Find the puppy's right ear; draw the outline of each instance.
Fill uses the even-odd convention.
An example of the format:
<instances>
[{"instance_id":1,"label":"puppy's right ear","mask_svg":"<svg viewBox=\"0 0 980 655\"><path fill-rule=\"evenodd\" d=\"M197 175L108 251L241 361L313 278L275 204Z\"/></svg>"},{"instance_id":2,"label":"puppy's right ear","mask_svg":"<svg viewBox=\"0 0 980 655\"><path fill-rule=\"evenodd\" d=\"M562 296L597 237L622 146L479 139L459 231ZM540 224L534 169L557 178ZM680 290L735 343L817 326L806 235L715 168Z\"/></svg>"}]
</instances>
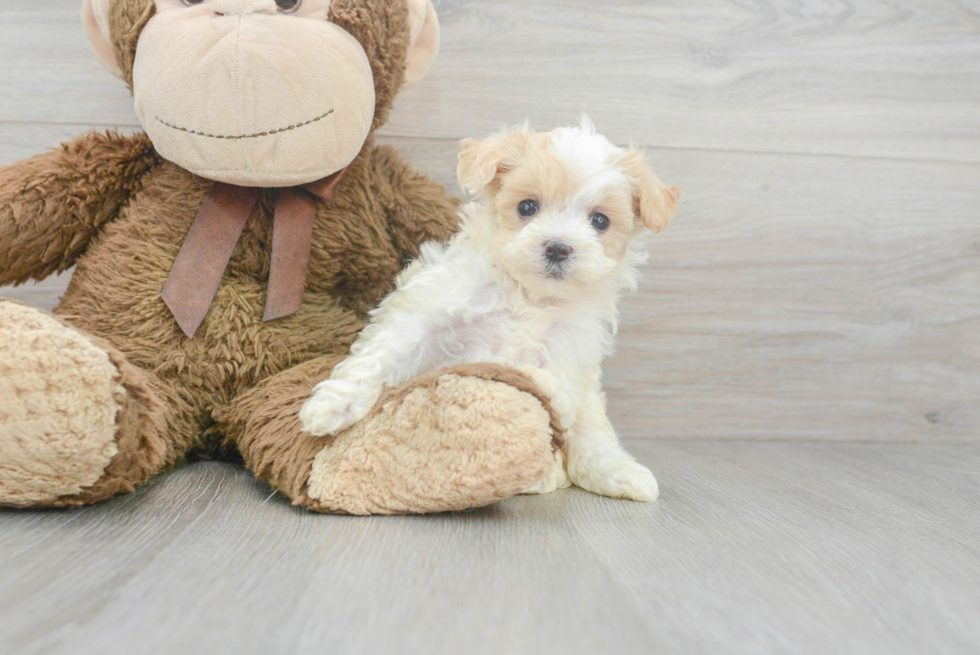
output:
<instances>
[{"instance_id":1,"label":"puppy's right ear","mask_svg":"<svg viewBox=\"0 0 980 655\"><path fill-rule=\"evenodd\" d=\"M461 143L457 173L459 186L465 193L476 196L480 195L487 190L496 191L499 187L499 178L519 161L526 150L531 133L529 128L526 124L518 129L493 135L484 139L464 139Z\"/></svg>"}]
</instances>

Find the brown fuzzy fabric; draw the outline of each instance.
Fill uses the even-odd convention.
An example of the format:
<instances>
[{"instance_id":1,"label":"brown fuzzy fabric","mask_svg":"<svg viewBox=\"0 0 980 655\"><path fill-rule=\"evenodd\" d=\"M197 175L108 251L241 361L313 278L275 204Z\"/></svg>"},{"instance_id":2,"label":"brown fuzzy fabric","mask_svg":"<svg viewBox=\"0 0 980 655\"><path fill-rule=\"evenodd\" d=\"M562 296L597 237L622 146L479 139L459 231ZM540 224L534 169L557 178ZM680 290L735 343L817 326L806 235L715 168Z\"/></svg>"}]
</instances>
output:
<instances>
[{"instance_id":1,"label":"brown fuzzy fabric","mask_svg":"<svg viewBox=\"0 0 980 655\"><path fill-rule=\"evenodd\" d=\"M199 438L199 427L193 416L190 405L173 389L127 362L123 354L101 339L90 337L93 343L105 349L118 371L117 381L123 389L114 397L121 408L116 419L118 453L106 468L101 478L80 494L62 498L51 504L58 507L79 506L97 502L119 493L130 492L153 476L174 466L184 455L188 447Z\"/></svg>"},{"instance_id":2,"label":"brown fuzzy fabric","mask_svg":"<svg viewBox=\"0 0 980 655\"><path fill-rule=\"evenodd\" d=\"M39 280L72 266L104 224L116 217L121 208L138 189L143 175L160 163L149 140L143 134L129 137L109 132L104 134L92 133L62 146L61 148L0 170L0 285L18 284L31 279Z\"/></svg>"},{"instance_id":3,"label":"brown fuzzy fabric","mask_svg":"<svg viewBox=\"0 0 980 655\"><path fill-rule=\"evenodd\" d=\"M131 90L133 85L133 67L138 39L147 22L155 15L155 0L115 0L110 4L109 21L109 28L118 63L124 79Z\"/></svg>"},{"instance_id":4,"label":"brown fuzzy fabric","mask_svg":"<svg viewBox=\"0 0 980 655\"><path fill-rule=\"evenodd\" d=\"M302 431L297 415L302 405L309 397L313 386L329 376L334 367L345 358L346 353L339 353L307 362L266 380L254 389L244 394L218 415L229 441L234 442L250 467L256 474L298 505L308 506L312 504L306 493L307 481L315 455L332 441L328 438L316 437Z\"/></svg>"},{"instance_id":5,"label":"brown fuzzy fabric","mask_svg":"<svg viewBox=\"0 0 980 655\"><path fill-rule=\"evenodd\" d=\"M315 437L302 431L297 415L314 384L327 377L344 356L338 355L313 360L269 379L236 401L222 416L229 439L234 439L251 469L298 505L324 513L373 514L420 513L450 511L487 505L525 490L547 474L562 433L550 408L529 379L513 369L491 364L457 366L436 371L398 388L387 389L368 418L336 438ZM314 481L329 493L318 497L309 487ZM321 460L321 470L313 474L315 462Z\"/></svg>"},{"instance_id":6,"label":"brown fuzzy fabric","mask_svg":"<svg viewBox=\"0 0 980 655\"><path fill-rule=\"evenodd\" d=\"M372 132L382 126L387 120L395 95L403 84L409 40L408 2L393 2L389 0L333 0L330 5L329 20L341 27L355 37L364 49L371 64L376 90L376 111L372 127Z\"/></svg>"},{"instance_id":7,"label":"brown fuzzy fabric","mask_svg":"<svg viewBox=\"0 0 980 655\"><path fill-rule=\"evenodd\" d=\"M0 440L29 438L28 433L23 432L24 419L47 421L38 411L60 413L68 420L87 409L80 403L109 402L115 407L114 455L110 461L96 472L96 480L78 493L33 500L31 506L64 507L89 504L123 491L130 491L153 475L173 465L182 453L174 449L179 442L190 443L197 430L188 405L153 381L150 375L130 365L121 353L104 340L74 329L58 317L36 309L20 306L22 311L11 313L9 307L20 304L0 299L0 314L6 317L5 332L0 338L0 344L7 346L15 345L22 356L22 365L52 359L63 366L67 355L77 362L80 356L70 354L81 346L106 357L113 389L102 398L94 395L98 389L90 374L80 373L83 369L53 370L45 382L43 369L20 371L32 380L19 394L27 401L28 416L12 423L4 417L17 400L0 394ZM75 440L73 444L66 442L65 449L72 451L87 447L86 427L73 423L72 434L65 434L63 438ZM38 452L35 464L55 473L62 465L47 452ZM63 393L65 400L43 403L36 393L53 385ZM8 340L11 333L25 333L25 328L31 336L29 340L15 344ZM9 502L0 493L0 504L24 505L18 502ZM50 441L63 437L50 432L45 438ZM173 437L184 434L183 440Z\"/></svg>"},{"instance_id":8,"label":"brown fuzzy fabric","mask_svg":"<svg viewBox=\"0 0 980 655\"><path fill-rule=\"evenodd\" d=\"M55 315L84 334L97 335L121 371L124 382L140 377L129 396L140 397L139 389L150 389L171 413L165 446L142 434L132 441L125 425L130 415L156 415L137 405L121 413L120 455L93 489L52 504L79 504L132 488L202 444L202 433L215 430L217 414L264 379L327 354L344 354L364 323L364 314L392 289L394 278L423 240L444 240L455 230L457 201L446 196L443 189L409 167L394 150L368 143L348 171L335 203L320 205L315 228L307 290L300 313L266 324L262 317L270 260L272 192L268 192L249 220L206 320L193 341L183 336L159 295L183 240L211 185L158 158L144 137L89 134L52 152L0 171L0 233L11 248L0 253L0 279L6 282L37 278L75 263L78 267Z\"/></svg>"},{"instance_id":9,"label":"brown fuzzy fabric","mask_svg":"<svg viewBox=\"0 0 980 655\"><path fill-rule=\"evenodd\" d=\"M300 433L295 413L314 387L345 354L365 322L367 311L392 289L394 278L425 240L446 240L456 228L458 202L432 181L411 169L394 150L368 141L348 169L334 203L321 203L317 210L305 297L299 313L268 323L262 321L270 264L274 190L266 191L245 226L209 312L193 340L185 337L159 296L184 239L212 184L160 158L145 135L90 134L47 153L0 170L0 285L34 279L77 265L71 284L54 313L69 330L51 329L109 372L116 389L105 407L117 406L115 455L86 488L35 504L65 506L89 503L132 488L213 440L239 448L247 464L298 504L323 511L431 511L483 504L517 492L543 475L557 429L530 382L515 372L483 367L461 370L389 392L385 405L395 413L371 415L371 429L345 432L343 448L329 453L337 459L338 477L320 469L316 479L329 487L337 502L311 499L307 493L310 474L328 441ZM333 0L330 16L359 40L372 60L378 91L376 126L382 124L403 78L408 35L406 6L385 0ZM153 13L153 0L115 0L110 8L111 35L125 75L130 79L136 40ZM427 433L403 428L409 416L446 417L429 429L448 446L434 453L439 465L397 460L393 452L426 453ZM366 474L356 461L382 461L400 490ZM24 331L0 329L0 350L17 353ZM465 468L469 452L485 459L491 478ZM0 405L0 437L20 428L5 423ZM429 477L426 489L416 487L423 467ZM468 397L483 399L460 415ZM36 460L17 470L34 470L45 462ZM457 433L451 421L466 416Z\"/></svg>"}]
</instances>

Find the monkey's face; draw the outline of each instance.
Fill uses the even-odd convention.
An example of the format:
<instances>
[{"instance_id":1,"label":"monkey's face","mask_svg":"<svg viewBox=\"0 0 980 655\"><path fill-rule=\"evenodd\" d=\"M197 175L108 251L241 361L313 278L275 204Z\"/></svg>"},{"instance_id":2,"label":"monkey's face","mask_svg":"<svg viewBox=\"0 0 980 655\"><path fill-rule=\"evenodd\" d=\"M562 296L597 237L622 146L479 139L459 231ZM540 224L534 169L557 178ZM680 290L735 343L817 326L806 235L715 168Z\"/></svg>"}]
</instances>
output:
<instances>
[{"instance_id":1,"label":"monkey's face","mask_svg":"<svg viewBox=\"0 0 980 655\"><path fill-rule=\"evenodd\" d=\"M316 181L344 168L358 155L371 131L383 122L407 64L410 77L421 59L423 71L435 56L439 27L429 0L86 0L87 26L102 60L112 57L113 47L99 49L99 36L115 44L116 72L125 78L117 57L127 58L119 40L128 28L130 35L137 26L120 21L118 17L145 14L132 61L132 83L138 117L160 155L198 175L230 184L266 187L296 185Z\"/></svg>"}]
</instances>

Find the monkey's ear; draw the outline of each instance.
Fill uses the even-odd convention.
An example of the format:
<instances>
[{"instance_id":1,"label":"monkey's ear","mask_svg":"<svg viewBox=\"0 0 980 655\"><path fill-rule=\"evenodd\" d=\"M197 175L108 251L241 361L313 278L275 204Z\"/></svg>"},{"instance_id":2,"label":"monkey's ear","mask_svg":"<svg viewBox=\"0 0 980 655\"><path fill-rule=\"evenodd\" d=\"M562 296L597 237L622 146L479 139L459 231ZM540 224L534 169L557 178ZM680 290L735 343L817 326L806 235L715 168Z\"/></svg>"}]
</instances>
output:
<instances>
[{"instance_id":1,"label":"monkey's ear","mask_svg":"<svg viewBox=\"0 0 980 655\"><path fill-rule=\"evenodd\" d=\"M424 77L438 56L440 43L440 25L436 11L432 4L431 0L407 0L409 6L410 44L407 57L407 65L404 82L405 86L409 86L418 82Z\"/></svg>"},{"instance_id":2,"label":"monkey's ear","mask_svg":"<svg viewBox=\"0 0 980 655\"><path fill-rule=\"evenodd\" d=\"M108 71L121 79L125 77L119 65L111 39L109 25L109 16L110 0L83 0L82 11L82 17L85 30L99 60Z\"/></svg>"}]
</instances>

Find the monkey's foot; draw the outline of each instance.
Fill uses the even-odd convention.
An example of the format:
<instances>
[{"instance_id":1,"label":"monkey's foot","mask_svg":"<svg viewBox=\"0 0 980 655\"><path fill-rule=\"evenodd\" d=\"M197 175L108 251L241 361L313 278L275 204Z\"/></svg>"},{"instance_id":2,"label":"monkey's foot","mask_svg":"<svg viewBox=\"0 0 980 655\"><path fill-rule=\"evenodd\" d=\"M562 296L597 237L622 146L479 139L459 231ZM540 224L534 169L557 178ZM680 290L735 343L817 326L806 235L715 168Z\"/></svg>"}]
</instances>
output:
<instances>
[{"instance_id":1,"label":"monkey's foot","mask_svg":"<svg viewBox=\"0 0 980 655\"><path fill-rule=\"evenodd\" d=\"M46 313L14 302L0 300L0 473L0 506L24 507L77 505L94 502L124 488L132 489L136 482L131 466L121 466L129 460L120 453L131 449L128 439L121 440L137 422L139 404L130 391L140 386L133 378L138 375L117 353ZM112 465L127 469L122 476L109 470Z\"/></svg>"},{"instance_id":2,"label":"monkey's foot","mask_svg":"<svg viewBox=\"0 0 980 655\"><path fill-rule=\"evenodd\" d=\"M529 378L509 368L487 364L456 367L435 372L396 389L387 389L367 417L335 438L316 437L303 431L297 414L316 383L329 373L340 357L309 362L275 377L243 397L229 413L228 432L235 437L247 464L298 505L320 512L340 512L359 515L444 512L484 506L520 493L546 477L554 464L554 442L561 438L557 421Z\"/></svg>"}]
</instances>

